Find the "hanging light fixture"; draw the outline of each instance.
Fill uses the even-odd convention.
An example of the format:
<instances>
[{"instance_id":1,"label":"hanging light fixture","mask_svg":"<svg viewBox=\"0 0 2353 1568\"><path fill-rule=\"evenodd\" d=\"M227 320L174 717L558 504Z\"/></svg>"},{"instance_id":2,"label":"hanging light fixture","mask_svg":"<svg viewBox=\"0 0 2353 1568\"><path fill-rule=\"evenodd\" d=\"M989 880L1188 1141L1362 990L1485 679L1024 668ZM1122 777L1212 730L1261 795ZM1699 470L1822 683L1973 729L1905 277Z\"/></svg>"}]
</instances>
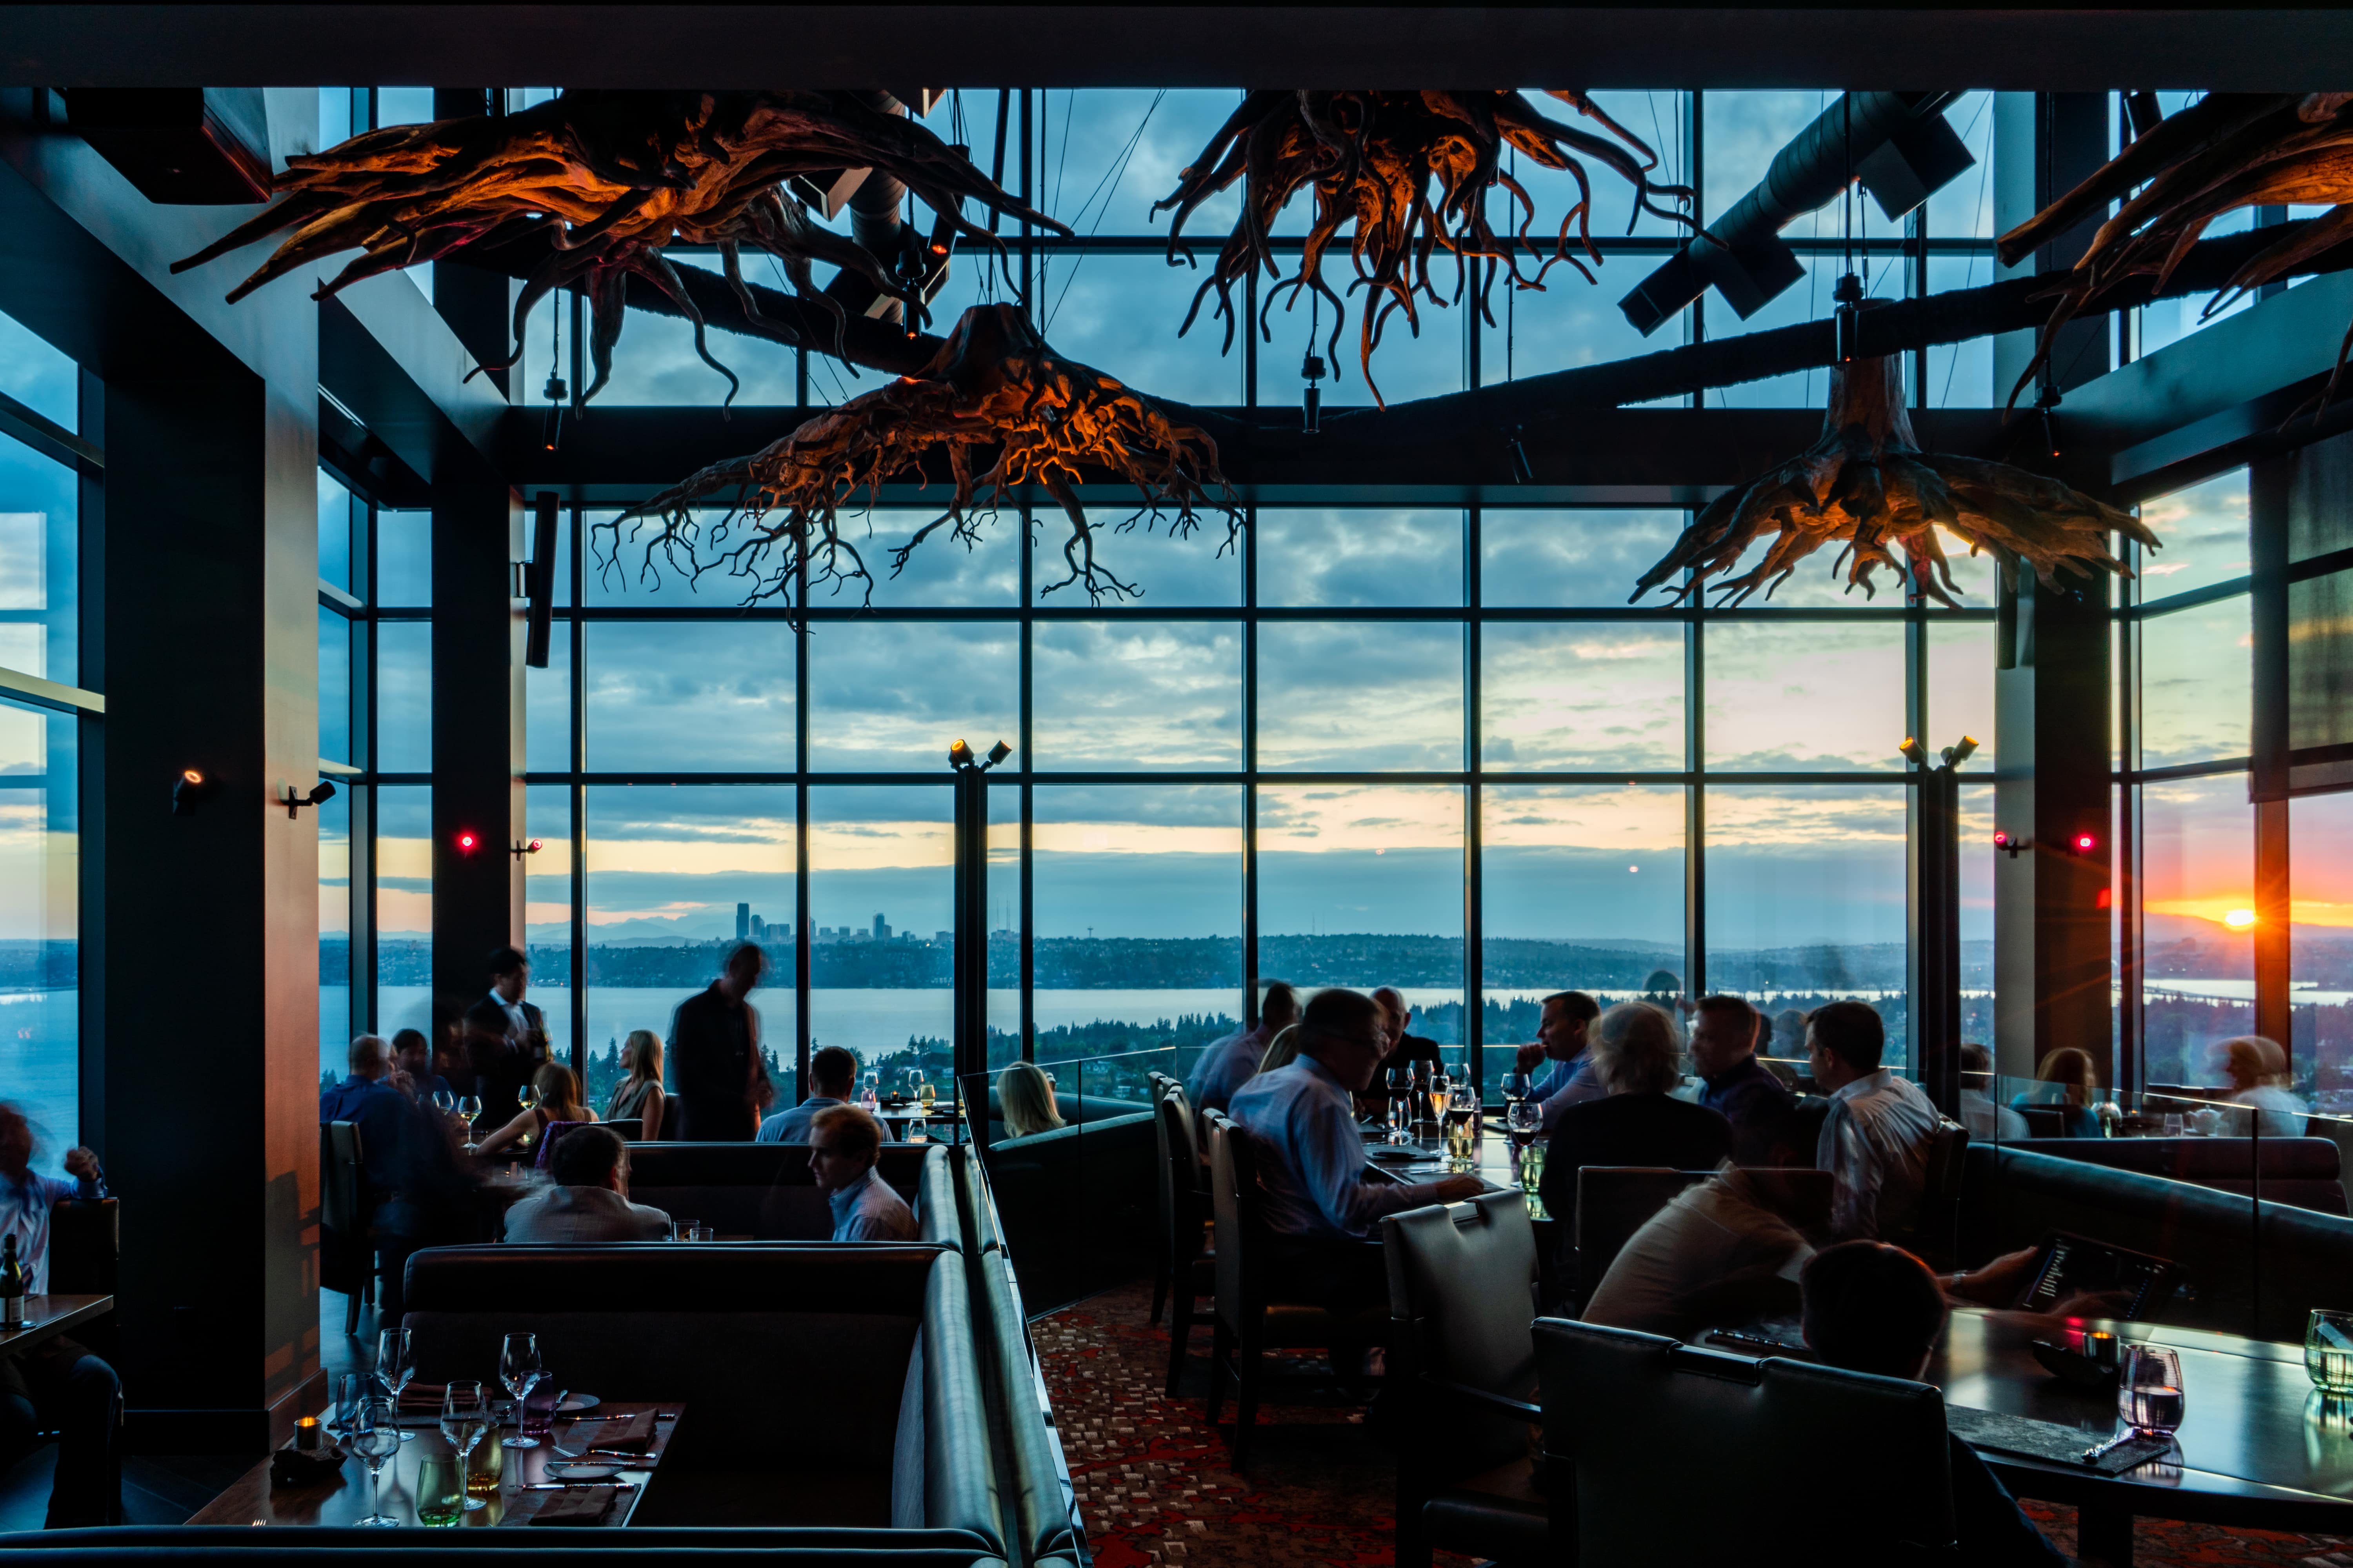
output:
<instances>
[{"instance_id":1,"label":"hanging light fixture","mask_svg":"<svg viewBox=\"0 0 2353 1568\"><path fill-rule=\"evenodd\" d=\"M561 441L565 406L569 397L568 385L556 368L561 363L560 332L561 314L565 301L560 297L551 303L551 369L542 394L550 405L543 416L543 441L544 449L549 452L558 451Z\"/></svg>"}]
</instances>

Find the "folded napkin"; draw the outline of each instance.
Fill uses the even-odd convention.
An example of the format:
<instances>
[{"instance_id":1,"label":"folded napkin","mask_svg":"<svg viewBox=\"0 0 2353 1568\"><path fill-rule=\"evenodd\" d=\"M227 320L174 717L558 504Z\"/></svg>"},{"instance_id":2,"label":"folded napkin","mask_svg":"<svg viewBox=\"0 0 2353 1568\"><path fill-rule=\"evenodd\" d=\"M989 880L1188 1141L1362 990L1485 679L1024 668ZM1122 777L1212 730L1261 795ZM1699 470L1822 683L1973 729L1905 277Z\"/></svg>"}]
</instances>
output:
<instances>
[{"instance_id":1,"label":"folded napkin","mask_svg":"<svg viewBox=\"0 0 2353 1568\"><path fill-rule=\"evenodd\" d=\"M647 1410L625 1418L600 1423L596 1430L596 1447L607 1449L644 1450L650 1447L656 1430L654 1413Z\"/></svg>"},{"instance_id":2,"label":"folded napkin","mask_svg":"<svg viewBox=\"0 0 2353 1568\"><path fill-rule=\"evenodd\" d=\"M403 1411L429 1408L438 1411L445 1400L447 1385L411 1383L399 1394L399 1406Z\"/></svg>"},{"instance_id":3,"label":"folded napkin","mask_svg":"<svg viewBox=\"0 0 2353 1568\"><path fill-rule=\"evenodd\" d=\"M2118 1476L2168 1452L2172 1445L2169 1438L2141 1436L2107 1452L2086 1466L2082 1455L2105 1439L2073 1427L1965 1406L1947 1406L1947 1429L1978 1449L2087 1468L2105 1476Z\"/></svg>"},{"instance_id":4,"label":"folded napkin","mask_svg":"<svg viewBox=\"0 0 2353 1568\"><path fill-rule=\"evenodd\" d=\"M613 1485L597 1485L554 1491L521 1493L506 1506L504 1522L557 1526L596 1526L605 1522L619 1496L620 1489Z\"/></svg>"}]
</instances>

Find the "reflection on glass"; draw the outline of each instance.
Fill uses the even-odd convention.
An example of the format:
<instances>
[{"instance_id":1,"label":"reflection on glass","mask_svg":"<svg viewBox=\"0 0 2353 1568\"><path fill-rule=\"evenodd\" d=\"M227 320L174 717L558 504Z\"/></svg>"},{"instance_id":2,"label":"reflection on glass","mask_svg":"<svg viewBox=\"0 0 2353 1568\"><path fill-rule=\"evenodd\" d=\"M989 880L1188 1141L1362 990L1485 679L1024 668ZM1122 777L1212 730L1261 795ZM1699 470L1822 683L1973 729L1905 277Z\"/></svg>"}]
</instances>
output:
<instances>
[{"instance_id":1,"label":"reflection on glass","mask_svg":"<svg viewBox=\"0 0 2353 1568\"><path fill-rule=\"evenodd\" d=\"M378 786L373 791L375 822L376 1031L387 1039L401 1028L433 1030L431 973L433 854L430 787L419 785ZM322 1071L332 1068L338 1081L343 1075L348 1037L340 1042L322 1042Z\"/></svg>"},{"instance_id":2,"label":"reflection on glass","mask_svg":"<svg viewBox=\"0 0 2353 1568\"><path fill-rule=\"evenodd\" d=\"M2248 476L2241 468L2179 491L2141 503L2139 519L2158 539L2162 547L2153 552L2143 549L2138 573L2140 599L2144 604L2246 575L2250 570Z\"/></svg>"},{"instance_id":3,"label":"reflection on glass","mask_svg":"<svg viewBox=\"0 0 2353 1568\"><path fill-rule=\"evenodd\" d=\"M536 840L542 847L523 858L526 949L532 964L531 987L535 1005L542 1008L554 1058L568 1061L572 1045L571 969L572 830L570 785L527 785L521 837L526 844ZM600 1110L610 1084L588 1084L589 1104Z\"/></svg>"},{"instance_id":4,"label":"reflection on glass","mask_svg":"<svg viewBox=\"0 0 2353 1568\"><path fill-rule=\"evenodd\" d=\"M1968 784L1959 788L1959 910L1961 1038L1991 1048L1995 1040L1994 883L1999 857L1989 848L1996 827L1994 788L1989 784Z\"/></svg>"},{"instance_id":5,"label":"reflection on glass","mask_svg":"<svg viewBox=\"0 0 2353 1568\"><path fill-rule=\"evenodd\" d=\"M713 622L601 622L587 625L584 663L586 751L588 769L598 772L788 771L794 766L795 724L794 636L785 621L723 621Z\"/></svg>"},{"instance_id":6,"label":"reflection on glass","mask_svg":"<svg viewBox=\"0 0 2353 1568\"><path fill-rule=\"evenodd\" d=\"M2315 1110L2340 1116L2353 1115L2353 795L2333 794L2296 798L2290 805L2290 883L2292 890L2291 995L2295 1017L2291 1066L2295 1089L2309 1097Z\"/></svg>"},{"instance_id":7,"label":"reflection on glass","mask_svg":"<svg viewBox=\"0 0 2353 1568\"><path fill-rule=\"evenodd\" d=\"M1902 765L1897 747L1906 732L1902 627L1888 622L1822 623L1715 623L1706 626L1705 739L1709 768L1756 771L1844 770L1892 771Z\"/></svg>"},{"instance_id":8,"label":"reflection on glass","mask_svg":"<svg viewBox=\"0 0 2353 1568\"><path fill-rule=\"evenodd\" d=\"M943 769L942 787L819 787L809 790L811 984L809 1025L812 1047L829 1044L850 1049L868 1071L923 1063L945 1077L954 1026L953 940L954 914L954 800ZM1018 879L1008 872L991 878L990 907L1018 911Z\"/></svg>"},{"instance_id":9,"label":"reflection on glass","mask_svg":"<svg viewBox=\"0 0 2353 1568\"><path fill-rule=\"evenodd\" d=\"M11 317L0 313L0 389L46 417L69 430L79 429L79 375L77 363Z\"/></svg>"},{"instance_id":10,"label":"reflection on glass","mask_svg":"<svg viewBox=\"0 0 2353 1568\"><path fill-rule=\"evenodd\" d=\"M819 624L808 637L811 768L818 770L900 770L947 773L946 749L957 738L969 738L980 751L997 739L1018 744L1018 634L1012 624L929 624L859 620ZM909 671L930 672L925 679L909 679Z\"/></svg>"},{"instance_id":11,"label":"reflection on glass","mask_svg":"<svg viewBox=\"0 0 2353 1568\"><path fill-rule=\"evenodd\" d=\"M1803 1027L1795 1016L1833 999L1860 999L1877 1008L1887 1028L1885 1066L1907 1065L1909 1027L1906 964L1906 789L1896 785L1771 787L1711 785L1706 792L1706 977L1709 990L1746 995L1774 1023L1770 1055L1800 1055Z\"/></svg>"},{"instance_id":12,"label":"reflection on glass","mask_svg":"<svg viewBox=\"0 0 2353 1568\"><path fill-rule=\"evenodd\" d=\"M1924 214L1926 231L1934 238L1991 238L1995 236L1992 194L1994 121L1993 94L1989 91L1964 92L1944 110L1944 119L1975 159L1975 167L1966 170L1927 198ZM1990 280L1981 270L1979 284Z\"/></svg>"},{"instance_id":13,"label":"reflection on glass","mask_svg":"<svg viewBox=\"0 0 2353 1568\"><path fill-rule=\"evenodd\" d=\"M39 1170L54 1176L63 1151L79 1142L79 838L77 718L0 700L0 956L11 972L0 987L11 994L5 1098L17 1102L37 1128Z\"/></svg>"},{"instance_id":14,"label":"reflection on glass","mask_svg":"<svg viewBox=\"0 0 2353 1568\"><path fill-rule=\"evenodd\" d=\"M374 521L377 570L375 602L382 605L405 608L429 607L432 603L431 562L431 512L425 510L379 510ZM568 563L559 556L559 584L568 581Z\"/></svg>"},{"instance_id":15,"label":"reflection on glass","mask_svg":"<svg viewBox=\"0 0 2353 1568\"><path fill-rule=\"evenodd\" d=\"M1481 596L1489 607L1618 606L1627 602L1641 574L1671 548L1686 524L1688 514L1677 510L1624 510L1486 509L1481 516ZM1653 594L1644 604L1664 608L1665 595Z\"/></svg>"},{"instance_id":16,"label":"reflection on glass","mask_svg":"<svg viewBox=\"0 0 2353 1568\"><path fill-rule=\"evenodd\" d=\"M2141 767L2151 768L2249 755L2253 680L2250 598L2239 596L2147 618L2140 626Z\"/></svg>"},{"instance_id":17,"label":"reflection on glass","mask_svg":"<svg viewBox=\"0 0 2353 1568\"><path fill-rule=\"evenodd\" d=\"M5 437L0 437L0 667L70 685L78 680L79 478L69 469Z\"/></svg>"},{"instance_id":18,"label":"reflection on glass","mask_svg":"<svg viewBox=\"0 0 2353 1568\"><path fill-rule=\"evenodd\" d=\"M1237 626L1210 622L1044 622L1032 630L1033 732L1039 769L1102 771L1218 770L1240 767L1240 631Z\"/></svg>"},{"instance_id":19,"label":"reflection on glass","mask_svg":"<svg viewBox=\"0 0 2353 1568\"><path fill-rule=\"evenodd\" d=\"M1481 741L1483 763L1489 768L1560 771L1680 770L1684 766L1684 627L1679 624L1597 622L1567 625L1493 624L1482 630Z\"/></svg>"},{"instance_id":20,"label":"reflection on glass","mask_svg":"<svg viewBox=\"0 0 2353 1568\"><path fill-rule=\"evenodd\" d=\"M526 770L532 772L572 772L571 653L572 622L557 620L550 626L550 659L546 668L525 668L526 720Z\"/></svg>"},{"instance_id":21,"label":"reflection on glass","mask_svg":"<svg viewBox=\"0 0 2353 1568\"><path fill-rule=\"evenodd\" d=\"M376 625L376 767L385 773L426 772L433 766L431 724L432 629L428 622L383 621Z\"/></svg>"},{"instance_id":22,"label":"reflection on glass","mask_svg":"<svg viewBox=\"0 0 2353 1568\"><path fill-rule=\"evenodd\" d=\"M1450 510L1408 510L1370 509L1261 509L1256 515L1258 599L1261 605L1279 606L1460 605L1463 601L1463 521L1460 511Z\"/></svg>"},{"instance_id":23,"label":"reflection on glass","mask_svg":"<svg viewBox=\"0 0 2353 1568\"><path fill-rule=\"evenodd\" d=\"M1259 628L1258 761L1262 768L1342 771L1417 770L1456 771L1462 766L1461 629L1454 624L1270 623Z\"/></svg>"},{"instance_id":24,"label":"reflection on glass","mask_svg":"<svg viewBox=\"0 0 2353 1568\"><path fill-rule=\"evenodd\" d=\"M2219 1040L2253 1032L2253 828L2244 774L2149 783L2142 785L2142 906L2144 956L2144 1071L2150 1085L2219 1082L2207 1069L2207 1051Z\"/></svg>"}]
</instances>

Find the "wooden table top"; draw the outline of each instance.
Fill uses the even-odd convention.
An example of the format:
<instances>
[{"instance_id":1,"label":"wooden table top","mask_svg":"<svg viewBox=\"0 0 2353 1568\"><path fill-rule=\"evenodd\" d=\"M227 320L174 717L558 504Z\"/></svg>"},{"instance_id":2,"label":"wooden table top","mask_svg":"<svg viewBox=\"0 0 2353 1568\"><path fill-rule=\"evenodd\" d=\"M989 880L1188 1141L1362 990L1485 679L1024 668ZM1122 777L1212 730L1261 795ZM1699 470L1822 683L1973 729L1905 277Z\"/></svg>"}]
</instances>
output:
<instances>
[{"instance_id":1,"label":"wooden table top","mask_svg":"<svg viewBox=\"0 0 2353 1568\"><path fill-rule=\"evenodd\" d=\"M26 1297L26 1323L18 1329L0 1329L0 1357L12 1354L50 1339L114 1310L115 1298L109 1294L44 1294Z\"/></svg>"},{"instance_id":2,"label":"wooden table top","mask_svg":"<svg viewBox=\"0 0 2353 1568\"><path fill-rule=\"evenodd\" d=\"M370 1482L364 1460L347 1454L339 1476L311 1486L273 1487L266 1458L187 1521L192 1524L311 1526L355 1526L370 1510ZM417 1485L421 1460L427 1458L451 1458L453 1450L438 1429L438 1415L423 1410L403 1413L402 1427L417 1433L384 1468L380 1481L384 1512L405 1525L417 1526ZM458 1527L489 1528L503 1523L519 1485L545 1480L545 1466L558 1456L545 1441L528 1449L501 1448L502 1467L498 1495L485 1499L485 1508L466 1511ZM647 1461L626 1461L617 1481L628 1484L601 1528L626 1526L677 1429L677 1420L659 1420ZM592 1412L597 1415L628 1415L649 1411L684 1413L680 1402L639 1403L607 1400ZM485 1447L495 1443L503 1431L482 1439Z\"/></svg>"}]
</instances>

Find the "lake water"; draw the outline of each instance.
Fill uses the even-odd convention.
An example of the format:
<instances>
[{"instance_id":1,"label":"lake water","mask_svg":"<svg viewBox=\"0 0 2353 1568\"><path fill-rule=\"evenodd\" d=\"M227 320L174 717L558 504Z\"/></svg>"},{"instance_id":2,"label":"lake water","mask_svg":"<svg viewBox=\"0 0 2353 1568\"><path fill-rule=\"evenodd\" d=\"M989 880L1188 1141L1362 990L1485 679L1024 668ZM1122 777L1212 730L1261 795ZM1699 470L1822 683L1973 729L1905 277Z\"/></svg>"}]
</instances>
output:
<instances>
[{"instance_id":1,"label":"lake water","mask_svg":"<svg viewBox=\"0 0 2353 1568\"><path fill-rule=\"evenodd\" d=\"M62 1152L79 1140L79 993L69 991L0 992L0 1099L18 1104L35 1125L39 1153L35 1168L47 1173L58 1173Z\"/></svg>"}]
</instances>

